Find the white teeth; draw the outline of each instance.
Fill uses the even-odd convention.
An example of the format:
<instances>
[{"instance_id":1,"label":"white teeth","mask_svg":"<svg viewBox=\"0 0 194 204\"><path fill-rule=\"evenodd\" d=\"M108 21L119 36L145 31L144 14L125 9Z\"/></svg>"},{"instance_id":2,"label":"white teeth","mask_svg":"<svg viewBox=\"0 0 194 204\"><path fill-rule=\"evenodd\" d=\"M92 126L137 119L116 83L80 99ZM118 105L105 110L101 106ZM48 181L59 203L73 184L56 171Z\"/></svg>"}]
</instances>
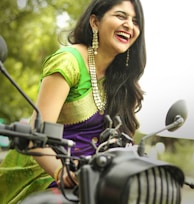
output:
<instances>
[{"instance_id":1,"label":"white teeth","mask_svg":"<svg viewBox=\"0 0 194 204\"><path fill-rule=\"evenodd\" d=\"M130 35L126 33L122 32L117 32L117 34L126 38L130 38Z\"/></svg>"}]
</instances>

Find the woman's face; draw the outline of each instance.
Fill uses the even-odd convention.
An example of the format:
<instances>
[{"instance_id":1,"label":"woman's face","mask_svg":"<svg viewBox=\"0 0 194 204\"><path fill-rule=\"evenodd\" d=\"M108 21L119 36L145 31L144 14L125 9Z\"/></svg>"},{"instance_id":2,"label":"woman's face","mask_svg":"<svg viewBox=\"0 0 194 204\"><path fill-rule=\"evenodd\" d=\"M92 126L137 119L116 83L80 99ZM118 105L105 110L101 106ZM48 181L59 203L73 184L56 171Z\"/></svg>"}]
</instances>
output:
<instances>
[{"instance_id":1,"label":"woman's face","mask_svg":"<svg viewBox=\"0 0 194 204\"><path fill-rule=\"evenodd\" d=\"M117 5L113 7L107 12L105 14L101 20L97 21L97 25L99 34L99 47L98 51L100 52L101 49L107 49L108 53L112 51L112 53L117 54L125 52L136 40L138 37L140 33L140 31L136 17L136 15L133 4L129 1L123 1L122 3Z\"/></svg>"}]
</instances>

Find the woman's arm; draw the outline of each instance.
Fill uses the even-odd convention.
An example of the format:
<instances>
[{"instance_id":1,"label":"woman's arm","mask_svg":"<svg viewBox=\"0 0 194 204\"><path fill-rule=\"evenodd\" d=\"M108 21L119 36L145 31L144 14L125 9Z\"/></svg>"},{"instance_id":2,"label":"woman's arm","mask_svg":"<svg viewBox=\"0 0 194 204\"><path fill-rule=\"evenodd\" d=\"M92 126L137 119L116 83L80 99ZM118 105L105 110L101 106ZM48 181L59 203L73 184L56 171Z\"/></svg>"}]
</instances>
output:
<instances>
[{"instance_id":1,"label":"woman's arm","mask_svg":"<svg viewBox=\"0 0 194 204\"><path fill-rule=\"evenodd\" d=\"M61 109L66 99L69 92L70 88L68 84L62 76L61 74L57 73L55 73L44 78L41 84L40 90L37 101L37 107L39 110L41 114L42 120L48 122L56 123ZM35 159L42 168L50 175L54 178L56 176L56 172L57 170L60 176L60 174L59 167L62 165L61 160L56 158L57 157L46 156L36 157L34 156ZM50 148L38 148L34 150L33 151L44 153L47 154L57 154ZM71 181L70 180L66 178L67 173L64 177L64 182L67 187L71 187L73 185ZM36 113L34 111L31 122L32 126L33 126Z\"/></svg>"}]
</instances>

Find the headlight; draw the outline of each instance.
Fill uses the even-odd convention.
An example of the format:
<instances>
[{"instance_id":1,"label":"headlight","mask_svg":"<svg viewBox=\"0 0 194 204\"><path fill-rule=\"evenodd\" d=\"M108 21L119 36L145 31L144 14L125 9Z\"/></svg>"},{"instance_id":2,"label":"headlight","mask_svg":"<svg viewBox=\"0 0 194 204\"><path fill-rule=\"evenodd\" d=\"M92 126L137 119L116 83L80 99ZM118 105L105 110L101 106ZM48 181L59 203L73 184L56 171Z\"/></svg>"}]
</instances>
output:
<instances>
[{"instance_id":1,"label":"headlight","mask_svg":"<svg viewBox=\"0 0 194 204\"><path fill-rule=\"evenodd\" d=\"M90 182L89 186L93 186L94 187L81 190L85 191L85 196L87 197L92 195L95 199L92 203L99 204L147 204L151 203L158 204L162 203L166 204L181 203L181 187L184 182L184 175L182 171L178 168L164 162L158 161L154 161L144 157L139 157L135 152L131 151L127 151L122 148L120 149L114 149L110 151L97 156L91 165L91 169L87 169L87 177L84 184L85 188ZM103 168L98 166L96 160L100 160L100 157L107 157L107 167L105 164ZM89 204L89 199L85 199L80 203Z\"/></svg>"}]
</instances>

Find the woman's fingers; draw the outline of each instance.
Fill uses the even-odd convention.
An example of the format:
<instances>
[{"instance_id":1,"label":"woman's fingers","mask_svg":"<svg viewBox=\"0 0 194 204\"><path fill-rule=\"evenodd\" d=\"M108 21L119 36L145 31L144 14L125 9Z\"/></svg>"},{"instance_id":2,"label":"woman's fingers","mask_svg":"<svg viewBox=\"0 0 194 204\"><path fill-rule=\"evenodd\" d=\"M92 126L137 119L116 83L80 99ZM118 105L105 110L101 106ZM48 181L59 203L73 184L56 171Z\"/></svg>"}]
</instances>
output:
<instances>
[{"instance_id":1,"label":"woman's fingers","mask_svg":"<svg viewBox=\"0 0 194 204\"><path fill-rule=\"evenodd\" d=\"M74 172L70 171L68 175L66 168L64 168L63 175L63 177L64 187L68 188L72 188L76 185L78 185L78 181L76 176ZM61 181L61 176L62 170L59 174L59 179L57 183L59 186Z\"/></svg>"},{"instance_id":2,"label":"woman's fingers","mask_svg":"<svg viewBox=\"0 0 194 204\"><path fill-rule=\"evenodd\" d=\"M67 174L67 172L63 177L63 179L65 187L71 188L78 184L77 179L74 173L72 172L70 172L71 179Z\"/></svg>"}]
</instances>

